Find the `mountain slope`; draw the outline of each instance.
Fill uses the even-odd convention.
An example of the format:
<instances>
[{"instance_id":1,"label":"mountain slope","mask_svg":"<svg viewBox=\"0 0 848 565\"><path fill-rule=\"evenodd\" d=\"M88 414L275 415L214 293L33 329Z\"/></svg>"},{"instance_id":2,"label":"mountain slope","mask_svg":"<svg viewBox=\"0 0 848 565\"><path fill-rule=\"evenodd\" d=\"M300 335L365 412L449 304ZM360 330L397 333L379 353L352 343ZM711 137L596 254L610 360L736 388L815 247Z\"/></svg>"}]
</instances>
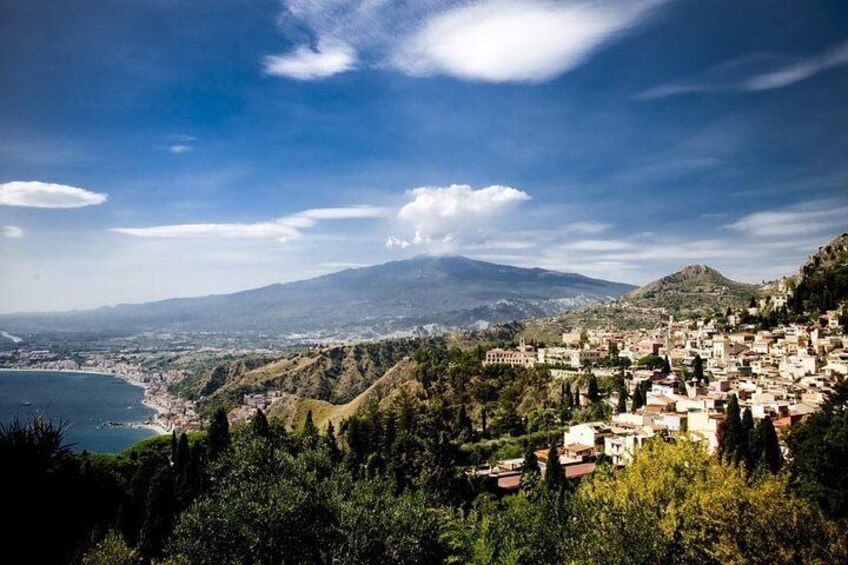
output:
<instances>
[{"instance_id":1,"label":"mountain slope","mask_svg":"<svg viewBox=\"0 0 848 565\"><path fill-rule=\"evenodd\" d=\"M92 311L0 317L0 328L13 332L78 331L125 332L154 331L273 332L317 339L375 338L430 325L458 328L550 315L618 296L634 287L628 285L590 278L577 274L499 265L460 257L420 257L344 271L307 280L270 286L231 294L102 308Z\"/></svg>"},{"instance_id":2,"label":"mountain slope","mask_svg":"<svg viewBox=\"0 0 848 565\"><path fill-rule=\"evenodd\" d=\"M670 315L678 319L702 315L710 315L722 312L728 308L737 309L747 306L751 297L761 295L760 286L732 281L718 271L705 265L690 265L679 271L647 284L606 303L586 307L551 318L530 322L524 332L527 337L544 340L558 339L562 331L576 327L609 327L623 329L654 326L663 322Z\"/></svg>"},{"instance_id":3,"label":"mountain slope","mask_svg":"<svg viewBox=\"0 0 848 565\"><path fill-rule=\"evenodd\" d=\"M795 287L790 305L796 313L811 312L821 312L834 309L848 301L848 233L843 233L826 245L822 246L804 263L799 272L794 278Z\"/></svg>"}]
</instances>

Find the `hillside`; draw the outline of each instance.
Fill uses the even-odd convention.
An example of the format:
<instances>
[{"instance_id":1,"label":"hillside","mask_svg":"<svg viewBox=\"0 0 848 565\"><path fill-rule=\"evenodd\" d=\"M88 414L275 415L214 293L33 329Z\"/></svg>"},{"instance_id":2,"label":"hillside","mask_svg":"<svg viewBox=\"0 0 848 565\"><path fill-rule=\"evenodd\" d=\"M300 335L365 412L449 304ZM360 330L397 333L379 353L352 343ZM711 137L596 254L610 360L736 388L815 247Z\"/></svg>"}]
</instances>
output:
<instances>
[{"instance_id":1,"label":"hillside","mask_svg":"<svg viewBox=\"0 0 848 565\"><path fill-rule=\"evenodd\" d=\"M49 314L0 316L0 329L19 334L50 332L101 332L134 333L144 331L226 332L271 332L294 340L335 341L433 333L444 329L484 327L489 324L548 316L619 296L634 288L630 285L589 278L578 274L500 265L459 257L418 257L365 268L351 269L307 280L275 285L233 294L170 300L144 304L108 307L90 311Z\"/></svg>"},{"instance_id":2,"label":"hillside","mask_svg":"<svg viewBox=\"0 0 848 565\"><path fill-rule=\"evenodd\" d=\"M848 233L843 233L826 245L822 246L806 261L793 281L795 285L793 299L790 305L796 313L811 312L821 312L834 309L848 300Z\"/></svg>"},{"instance_id":3,"label":"hillside","mask_svg":"<svg viewBox=\"0 0 848 565\"><path fill-rule=\"evenodd\" d=\"M759 296L761 292L759 286L742 283L729 279L716 270L705 265L690 265L679 271L647 284L607 303L590 306L550 318L537 320L527 324L524 336L539 340L558 340L562 331L576 327L607 327L625 329L656 326L671 316L682 318L720 313L729 308L744 308L753 296Z\"/></svg>"}]
</instances>

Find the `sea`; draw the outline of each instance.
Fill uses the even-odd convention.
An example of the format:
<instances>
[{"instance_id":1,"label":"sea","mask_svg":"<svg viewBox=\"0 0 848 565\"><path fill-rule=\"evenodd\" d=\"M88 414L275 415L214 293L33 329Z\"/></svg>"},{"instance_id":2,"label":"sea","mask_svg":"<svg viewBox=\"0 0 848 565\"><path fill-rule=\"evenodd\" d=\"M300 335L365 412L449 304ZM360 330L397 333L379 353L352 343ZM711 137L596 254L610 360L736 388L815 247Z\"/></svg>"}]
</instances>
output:
<instances>
[{"instance_id":1,"label":"sea","mask_svg":"<svg viewBox=\"0 0 848 565\"><path fill-rule=\"evenodd\" d=\"M57 371L31 371L1 370L0 375L0 423L6 424L17 418L26 421L38 416L57 421L65 421L69 424L65 434L65 441L73 450L103 453L115 453L157 433L152 429L139 426L156 413L153 409L143 404L144 390L114 376L104 374Z\"/></svg>"}]
</instances>

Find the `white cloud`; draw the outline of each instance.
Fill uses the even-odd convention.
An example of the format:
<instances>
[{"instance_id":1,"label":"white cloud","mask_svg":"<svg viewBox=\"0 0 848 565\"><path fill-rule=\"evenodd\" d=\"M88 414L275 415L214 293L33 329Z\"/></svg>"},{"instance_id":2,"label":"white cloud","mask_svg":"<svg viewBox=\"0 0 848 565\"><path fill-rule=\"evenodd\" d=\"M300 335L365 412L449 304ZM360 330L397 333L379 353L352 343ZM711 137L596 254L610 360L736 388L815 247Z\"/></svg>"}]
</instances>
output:
<instances>
[{"instance_id":1,"label":"white cloud","mask_svg":"<svg viewBox=\"0 0 848 565\"><path fill-rule=\"evenodd\" d=\"M803 209L774 210L759 212L747 215L735 222L724 226L729 229L757 236L782 236L815 233L848 226L848 206L841 205L831 206L821 203L814 203Z\"/></svg>"},{"instance_id":2,"label":"white cloud","mask_svg":"<svg viewBox=\"0 0 848 565\"><path fill-rule=\"evenodd\" d=\"M176 134L168 136L168 139L176 143L189 143L197 140L197 137L191 135L183 134Z\"/></svg>"},{"instance_id":3,"label":"white cloud","mask_svg":"<svg viewBox=\"0 0 848 565\"><path fill-rule=\"evenodd\" d=\"M663 0L574 0L567 2L552 0L420 0L414 2L393 2L389 0L284 0L280 26L287 35L308 35L319 40L317 51L301 46L290 54L265 59L267 73L302 79L322 78L352 68L356 63L377 68L392 68L411 75L444 74L468 80L495 82L538 82L548 80L577 67L596 51L642 21L651 7L661 4ZM274 73L275 63L281 64Z\"/></svg>"},{"instance_id":4,"label":"white cloud","mask_svg":"<svg viewBox=\"0 0 848 565\"><path fill-rule=\"evenodd\" d=\"M433 16L415 33L404 41L392 58L393 66L413 75L445 74L465 79L492 82L537 82L549 80L580 65L598 48L635 24L653 2L570 2L494 0L463 5Z\"/></svg>"},{"instance_id":5,"label":"white cloud","mask_svg":"<svg viewBox=\"0 0 848 565\"><path fill-rule=\"evenodd\" d=\"M77 208L101 204L107 200L107 195L72 186L34 181L14 181L0 184L0 205L42 208Z\"/></svg>"},{"instance_id":6,"label":"white cloud","mask_svg":"<svg viewBox=\"0 0 848 565\"><path fill-rule=\"evenodd\" d=\"M744 89L754 91L781 88L806 79L833 67L848 64L848 42L844 42L819 55L799 61L793 64L753 77L744 83Z\"/></svg>"},{"instance_id":7,"label":"white cloud","mask_svg":"<svg viewBox=\"0 0 848 565\"><path fill-rule=\"evenodd\" d=\"M565 234L575 234L588 235L601 233L609 229L611 225L607 223L595 222L576 222L566 226L561 232Z\"/></svg>"},{"instance_id":8,"label":"white cloud","mask_svg":"<svg viewBox=\"0 0 848 565\"><path fill-rule=\"evenodd\" d=\"M386 248L396 248L405 249L411 246L413 244L408 241L400 239L394 236L389 236L385 244Z\"/></svg>"},{"instance_id":9,"label":"white cloud","mask_svg":"<svg viewBox=\"0 0 848 565\"><path fill-rule=\"evenodd\" d=\"M192 146L180 144L176 144L168 147L168 152L172 154L181 154L188 153L194 151L194 149Z\"/></svg>"},{"instance_id":10,"label":"white cloud","mask_svg":"<svg viewBox=\"0 0 848 565\"><path fill-rule=\"evenodd\" d=\"M468 185L454 185L443 187L428 186L411 189L407 194L412 199L399 210L397 217L401 222L407 224L414 232L413 245L432 244L444 250L448 250L470 236L478 238L482 229L491 221L531 198L527 193L511 187L495 185L475 190Z\"/></svg>"},{"instance_id":11,"label":"white cloud","mask_svg":"<svg viewBox=\"0 0 848 565\"><path fill-rule=\"evenodd\" d=\"M25 232L21 227L9 225L2 228L2 233L4 237L14 239L19 239L24 237Z\"/></svg>"},{"instance_id":12,"label":"white cloud","mask_svg":"<svg viewBox=\"0 0 848 565\"><path fill-rule=\"evenodd\" d=\"M264 72L270 75L301 80L313 80L326 78L353 69L356 64L357 56L354 48L341 41L321 39L315 49L305 46L300 46L290 53L283 55L269 55L264 58Z\"/></svg>"},{"instance_id":13,"label":"white cloud","mask_svg":"<svg viewBox=\"0 0 848 565\"><path fill-rule=\"evenodd\" d=\"M249 223L210 223L170 225L138 228L111 228L113 232L137 237L156 238L211 238L234 239L276 239L281 242L285 242L302 237L302 230L313 227L318 221L381 217L386 214L386 209L372 206L344 207L311 209L272 221Z\"/></svg>"}]
</instances>

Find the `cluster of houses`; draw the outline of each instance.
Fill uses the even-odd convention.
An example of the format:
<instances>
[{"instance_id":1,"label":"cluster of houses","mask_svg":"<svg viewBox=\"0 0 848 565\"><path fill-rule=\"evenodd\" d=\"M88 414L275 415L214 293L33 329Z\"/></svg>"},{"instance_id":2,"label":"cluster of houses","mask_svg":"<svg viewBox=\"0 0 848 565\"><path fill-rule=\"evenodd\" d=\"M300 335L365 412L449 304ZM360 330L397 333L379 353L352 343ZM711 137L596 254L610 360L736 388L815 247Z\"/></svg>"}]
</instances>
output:
<instances>
[{"instance_id":1,"label":"cluster of houses","mask_svg":"<svg viewBox=\"0 0 848 565\"><path fill-rule=\"evenodd\" d=\"M553 377L565 377L590 371L600 378L618 373L620 369L602 361L611 354L634 362L626 375L625 384L630 398L638 388L645 393L642 405L635 408L628 402L628 410L616 413L618 405L617 392L602 400L610 404L614 414L609 422L591 422L571 426L565 433L559 451L561 464L567 477L576 479L592 472L597 458L604 456L614 465L626 465L645 440L654 436L673 437L683 436L703 441L713 450L718 448L720 426L725 417L725 408L731 396L736 394L741 409L750 408L755 421L770 417L778 432L801 421L820 407L835 382L848 376L848 338L839 323L840 311L829 311L812 325L793 324L762 331L739 329L723 332L714 321L699 320L670 321L656 330L612 331L580 331L564 334L562 347L536 348L523 342L514 350L494 349L487 352L485 364L502 363L526 367L540 365L551 367ZM501 491L518 488L516 476L520 476L522 460L509 460L470 470L471 474L491 476ZM670 372L639 366L637 361L648 356L657 356L668 360ZM706 379L700 382L694 380L694 366L699 357ZM543 471L547 448L538 453ZM583 405L589 402L582 390L578 397Z\"/></svg>"}]
</instances>

